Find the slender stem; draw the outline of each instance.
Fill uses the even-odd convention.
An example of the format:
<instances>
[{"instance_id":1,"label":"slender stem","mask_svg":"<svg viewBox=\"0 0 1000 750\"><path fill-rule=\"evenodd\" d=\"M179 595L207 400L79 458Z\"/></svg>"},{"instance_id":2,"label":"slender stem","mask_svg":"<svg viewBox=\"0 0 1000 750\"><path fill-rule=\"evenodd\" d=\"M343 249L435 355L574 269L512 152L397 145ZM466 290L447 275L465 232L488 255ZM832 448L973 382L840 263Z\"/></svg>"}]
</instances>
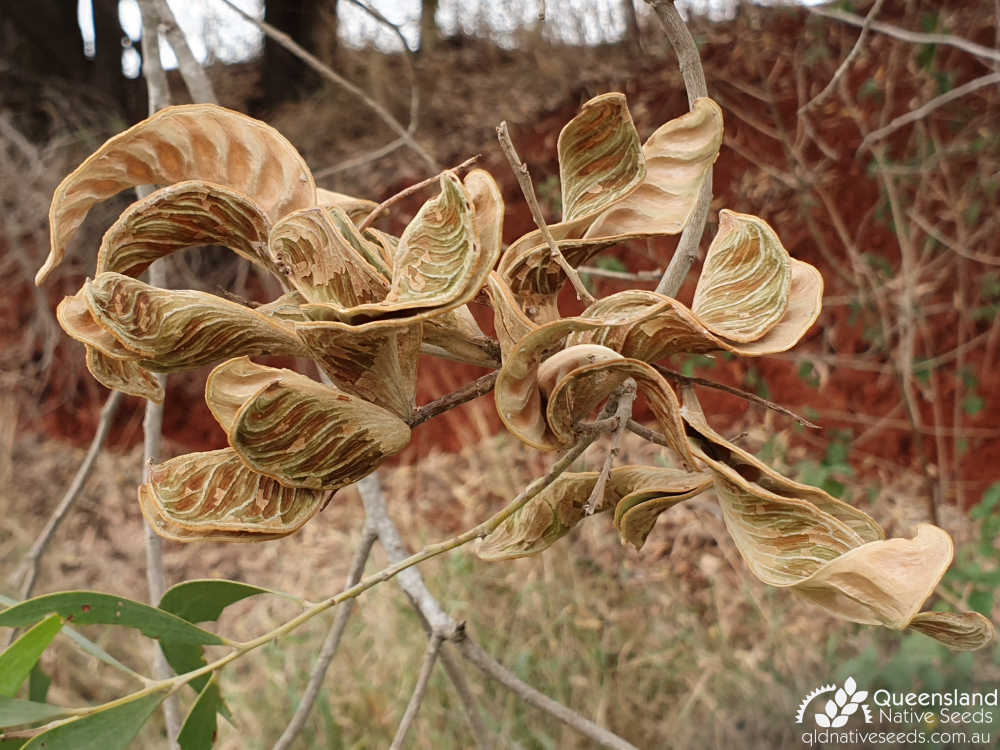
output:
<instances>
[{"instance_id":1,"label":"slender stem","mask_svg":"<svg viewBox=\"0 0 1000 750\"><path fill-rule=\"evenodd\" d=\"M15 580L20 580L19 598L26 599L31 596L43 556L52 537L69 512L89 478L98 456L109 433L113 418L122 401L123 395L120 391L111 391L101 411L98 425L86 454L63 497L23 560L20 569L15 575Z\"/></svg>"},{"instance_id":2,"label":"slender stem","mask_svg":"<svg viewBox=\"0 0 1000 750\"><path fill-rule=\"evenodd\" d=\"M695 41L676 8L671 0L646 0L656 13L664 27L666 36L678 59L690 106L699 98L707 96L708 92L703 68ZM712 197L712 175L710 170L703 184L691 217L685 226L673 256L656 289L658 293L673 297L679 292L693 263L698 259L700 244L707 220Z\"/></svg>"},{"instance_id":3,"label":"slender stem","mask_svg":"<svg viewBox=\"0 0 1000 750\"><path fill-rule=\"evenodd\" d=\"M520 160L509 134L507 123L503 121L497 128L498 139L502 150L508 160L531 211L533 218L550 250L550 256L563 270L576 291L577 297L590 303L595 302L594 298L586 288L575 269L566 260L551 233L542 213L527 166Z\"/></svg>"},{"instance_id":4,"label":"slender stem","mask_svg":"<svg viewBox=\"0 0 1000 750\"><path fill-rule=\"evenodd\" d=\"M996 62L1000 62L1000 49L993 49L954 35L946 34L916 32L886 23L880 22L874 22L869 25L872 30L906 41L918 44L929 45L933 44L953 46L975 56ZM808 9L810 12L856 26L864 26L866 18L835 8L809 5Z\"/></svg>"},{"instance_id":5,"label":"slender stem","mask_svg":"<svg viewBox=\"0 0 1000 750\"><path fill-rule=\"evenodd\" d=\"M443 635L436 633L432 633L429 639L423 663L416 682L415 687L389 750L402 750L407 735L414 721L425 696L428 684L439 654L443 640Z\"/></svg>"},{"instance_id":6,"label":"slender stem","mask_svg":"<svg viewBox=\"0 0 1000 750\"><path fill-rule=\"evenodd\" d=\"M387 505L377 472L360 481L357 486L363 501L368 522L374 527L391 563L399 562L408 556L408 552L397 527L388 512ZM422 620L429 636L434 634L451 635L457 630L457 623L440 605L427 586L419 569L413 568L400 574L396 581ZM488 747L487 734L479 711L472 696L464 673L447 650L442 650L441 657L444 667L459 696L476 739L477 747L484 750Z\"/></svg>"},{"instance_id":7,"label":"slender stem","mask_svg":"<svg viewBox=\"0 0 1000 750\"><path fill-rule=\"evenodd\" d=\"M687 376L665 367L653 364L654 368L661 374L672 381L704 386L722 391L757 404L788 417L794 420L801 425L813 429L821 429L819 425L814 423L791 410L778 404L745 390L710 380L694 376Z\"/></svg>"},{"instance_id":8,"label":"slender stem","mask_svg":"<svg viewBox=\"0 0 1000 750\"><path fill-rule=\"evenodd\" d=\"M844 75L854 60L858 56L869 33L873 22L880 11L885 0L876 0L864 19L858 38L848 54L841 63L823 90L818 94L799 108L798 113L800 115L825 100L835 88L838 82Z\"/></svg>"},{"instance_id":9,"label":"slender stem","mask_svg":"<svg viewBox=\"0 0 1000 750\"><path fill-rule=\"evenodd\" d=\"M592 276L625 281L658 281L661 277L663 272L659 270L632 272L623 272L588 266L580 266L576 269L578 273Z\"/></svg>"},{"instance_id":10,"label":"slender stem","mask_svg":"<svg viewBox=\"0 0 1000 750\"><path fill-rule=\"evenodd\" d=\"M454 655L448 648L443 648L440 655L444 669L457 693L464 710L474 737L477 750L489 750L490 745L488 733L480 712L471 691L464 671L456 661Z\"/></svg>"},{"instance_id":11,"label":"slender stem","mask_svg":"<svg viewBox=\"0 0 1000 750\"><path fill-rule=\"evenodd\" d=\"M464 657L487 675L496 680L513 692L524 701L548 713L602 746L616 750L636 750L635 746L613 733L571 710L525 683L485 651L463 632L456 640L459 648Z\"/></svg>"},{"instance_id":12,"label":"slender stem","mask_svg":"<svg viewBox=\"0 0 1000 750\"><path fill-rule=\"evenodd\" d=\"M362 232L373 224L375 220L391 206L411 195L420 191L429 186L437 183L444 172L440 171L437 174L408 187L385 200L373 209L358 226L358 231ZM469 168L482 158L482 154L476 154L450 170L460 174Z\"/></svg>"},{"instance_id":13,"label":"slender stem","mask_svg":"<svg viewBox=\"0 0 1000 750\"><path fill-rule=\"evenodd\" d=\"M242 9L230 0L220 0L227 6L297 57L323 77L341 87L360 99L434 171L440 171L441 167L431 154L417 142L410 131L406 128L382 105L370 97L360 88L346 79L299 45L291 37L267 23L256 18Z\"/></svg>"},{"instance_id":14,"label":"slender stem","mask_svg":"<svg viewBox=\"0 0 1000 750\"><path fill-rule=\"evenodd\" d=\"M607 453L597 480L590 496L584 506L584 514L591 515L604 505L604 492L614 461L618 457L622 440L628 426L637 393L637 386L634 379L629 378L619 388L615 413L613 418L615 425L612 435L612 444Z\"/></svg>"},{"instance_id":15,"label":"slender stem","mask_svg":"<svg viewBox=\"0 0 1000 750\"><path fill-rule=\"evenodd\" d=\"M952 101L986 86L1000 83L1000 72L994 72L974 79L943 94L934 98L917 108L895 118L887 125L866 135L858 148L858 152L870 147L874 142L882 139L906 125L924 118L934 110Z\"/></svg>"},{"instance_id":16,"label":"slender stem","mask_svg":"<svg viewBox=\"0 0 1000 750\"><path fill-rule=\"evenodd\" d=\"M217 103L217 98L210 80L204 69L194 56L189 46L185 35L178 25L168 4L165 0L155 0L160 22L159 32L166 38L176 56L178 68L193 102Z\"/></svg>"},{"instance_id":17,"label":"slender stem","mask_svg":"<svg viewBox=\"0 0 1000 750\"><path fill-rule=\"evenodd\" d=\"M303 696L292 718L274 746L274 750L288 750L301 732L318 697L331 663L337 651L355 604L355 599L350 599L340 608L324 642ZM346 582L345 588L349 588L357 584L361 577L377 536L373 529L366 523L358 549L352 562Z\"/></svg>"},{"instance_id":18,"label":"slender stem","mask_svg":"<svg viewBox=\"0 0 1000 750\"><path fill-rule=\"evenodd\" d=\"M408 421L411 428L423 423L443 413L486 394L493 390L499 371L494 371L484 375L463 387L414 410Z\"/></svg>"}]
</instances>

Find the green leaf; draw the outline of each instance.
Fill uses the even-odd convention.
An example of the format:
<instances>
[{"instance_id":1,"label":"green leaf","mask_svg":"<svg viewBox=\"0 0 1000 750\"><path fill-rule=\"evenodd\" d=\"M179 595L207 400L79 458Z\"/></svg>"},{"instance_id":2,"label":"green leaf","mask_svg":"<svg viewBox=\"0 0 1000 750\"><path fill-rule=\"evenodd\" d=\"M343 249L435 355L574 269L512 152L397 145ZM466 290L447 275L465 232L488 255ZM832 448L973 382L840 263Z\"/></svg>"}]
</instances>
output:
<instances>
[{"instance_id":1,"label":"green leaf","mask_svg":"<svg viewBox=\"0 0 1000 750\"><path fill-rule=\"evenodd\" d=\"M51 677L42 670L40 664L36 663L29 676L29 700L37 702L46 702L48 691L52 681Z\"/></svg>"},{"instance_id":2,"label":"green leaf","mask_svg":"<svg viewBox=\"0 0 1000 750\"><path fill-rule=\"evenodd\" d=\"M121 750L126 749L153 712L167 696L167 690L161 690L85 716L53 728L36 736L25 746L25 750Z\"/></svg>"},{"instance_id":3,"label":"green leaf","mask_svg":"<svg viewBox=\"0 0 1000 750\"><path fill-rule=\"evenodd\" d=\"M211 645L224 645L225 641L215 634L205 631L170 613L126 598L92 591L71 591L36 597L0 612L0 627L21 627L31 625L53 612L76 624L111 624L134 628L151 638L164 639L179 643Z\"/></svg>"},{"instance_id":4,"label":"green leaf","mask_svg":"<svg viewBox=\"0 0 1000 750\"><path fill-rule=\"evenodd\" d=\"M190 710L177 738L182 750L209 750L212 746L216 737L217 729L217 714L222 704L222 699L214 672L209 681L199 695L196 701Z\"/></svg>"},{"instance_id":5,"label":"green leaf","mask_svg":"<svg viewBox=\"0 0 1000 750\"><path fill-rule=\"evenodd\" d=\"M163 595L159 604L159 608L193 623L216 621L224 609L234 603L248 597L263 594L269 594L296 599L283 593L240 582L221 579L203 579L183 582L172 587Z\"/></svg>"},{"instance_id":6,"label":"green leaf","mask_svg":"<svg viewBox=\"0 0 1000 750\"><path fill-rule=\"evenodd\" d=\"M26 632L0 655L0 695L10 697L15 695L23 682L29 675L42 654L62 628L63 621L59 615L52 615Z\"/></svg>"},{"instance_id":7,"label":"green leaf","mask_svg":"<svg viewBox=\"0 0 1000 750\"><path fill-rule=\"evenodd\" d=\"M5 728L35 723L41 721L46 721L67 715L72 709L40 702L28 701L0 696L0 728Z\"/></svg>"},{"instance_id":8,"label":"green leaf","mask_svg":"<svg viewBox=\"0 0 1000 750\"><path fill-rule=\"evenodd\" d=\"M207 579L183 582L172 587L164 594L160 602L160 608L189 622L199 622L216 621L224 609L237 601L260 594L287 595L252 585L221 579ZM169 664L179 674L195 670L206 664L200 645L165 638L161 640L161 648ZM189 683L195 691L203 691L210 679L207 674L193 680Z\"/></svg>"},{"instance_id":9,"label":"green leaf","mask_svg":"<svg viewBox=\"0 0 1000 750\"><path fill-rule=\"evenodd\" d=\"M144 678L99 647L93 642L72 628L64 626L62 632L73 641L81 650L99 660L121 671L131 675L141 680ZM19 605L19 601L10 597L0 594L0 604L9 607Z\"/></svg>"}]
</instances>

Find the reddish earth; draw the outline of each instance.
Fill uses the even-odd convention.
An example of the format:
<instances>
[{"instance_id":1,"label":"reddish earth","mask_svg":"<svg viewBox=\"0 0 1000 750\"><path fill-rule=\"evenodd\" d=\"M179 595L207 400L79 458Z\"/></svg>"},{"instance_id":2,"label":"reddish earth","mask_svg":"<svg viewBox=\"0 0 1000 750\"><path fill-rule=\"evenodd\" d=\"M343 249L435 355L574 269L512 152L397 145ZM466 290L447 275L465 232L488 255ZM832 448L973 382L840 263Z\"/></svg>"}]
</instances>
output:
<instances>
[{"instance_id":1,"label":"reddish earth","mask_svg":"<svg viewBox=\"0 0 1000 750\"><path fill-rule=\"evenodd\" d=\"M940 260L923 256L917 294L921 312L912 359L943 359L926 377L913 379L913 415L908 414L898 371L901 332L892 326L886 341L869 340L879 321L878 307L862 298L842 237L852 238L869 264L860 278L878 283L875 294L892 324L899 320L901 259L899 243L886 216L885 186L869 171L870 157L855 156L862 134L928 97L925 75L913 67L914 50L881 35L871 38L871 53L858 57L843 85L853 98L831 97L814 120L815 136L795 131L800 88L816 94L857 37L851 29L826 23L819 26L802 11L759 10L726 25L697 25L710 91L726 113L726 143L715 168L714 207L757 213L774 225L792 255L815 264L824 273L828 303L819 322L791 355L753 360L719 360L699 375L752 390L763 381L772 399L799 412L816 409L820 444L838 429L853 432L851 461L856 468L913 470L928 477L928 490L971 505L1000 474L1000 372L997 367L998 330L994 315L973 319L968 310L985 304L978 283L985 267L955 256ZM521 155L536 176L556 174L555 138L584 98L604 90L625 91L641 135L685 110L686 102L672 60L658 50L637 61L611 50L607 61L589 71L586 84L564 85L511 125ZM80 346L62 345L38 412L25 426L82 445L89 441L103 397L84 372ZM218 448L226 442L200 397L204 374L187 374L170 378L165 434L179 451ZM413 444L395 461L411 463L432 450L453 451L500 428L490 397L481 398L415 430ZM449 133L442 135L447 163L460 163L481 139L485 166L502 181L508 208L504 238L509 241L534 227L507 166L482 132L449 146ZM427 402L481 375L481 369L427 358L420 365L418 401ZM761 419L761 412L740 399L720 393L705 401L723 428ZM964 126L973 115L959 107L927 125L944 147L961 145L970 135ZM674 240L630 247L621 255L631 271L664 267ZM32 311L11 301L30 298L27 286L8 298L0 313L0 337L15 342ZM131 398L117 419L111 445L131 445L141 438L141 405ZM977 61L954 50L938 50L935 65L959 83L981 73ZM501 67L524 65L508 53L466 47L453 51L459 61L480 55ZM907 128L888 140L890 152L902 163L913 148ZM984 92L974 111L997 113L997 94ZM915 201L920 188L901 178L896 183L905 201ZM973 11L956 4L948 22L960 28ZM451 65L443 64L430 87L447 88ZM446 121L432 95L427 128ZM875 80L883 94L866 98L858 93ZM580 308L568 289L562 300L566 313ZM901 5L883 14L907 26ZM973 167L957 156L950 166L961 174ZM489 327L490 310L476 305L474 314ZM948 237L961 230L940 211ZM482 125L500 119L487 109L475 121ZM819 44L827 56L802 64ZM600 295L625 287L600 281ZM680 298L690 302L696 270ZM387 196L410 182L403 179L383 190ZM976 38L986 33L969 26L967 35ZM997 158L994 139L985 156ZM53 306L64 290L49 292ZM710 223L703 248L715 231ZM982 221L997 221L987 209ZM960 360L966 376L956 374ZM942 471L948 482L937 486Z\"/></svg>"}]
</instances>

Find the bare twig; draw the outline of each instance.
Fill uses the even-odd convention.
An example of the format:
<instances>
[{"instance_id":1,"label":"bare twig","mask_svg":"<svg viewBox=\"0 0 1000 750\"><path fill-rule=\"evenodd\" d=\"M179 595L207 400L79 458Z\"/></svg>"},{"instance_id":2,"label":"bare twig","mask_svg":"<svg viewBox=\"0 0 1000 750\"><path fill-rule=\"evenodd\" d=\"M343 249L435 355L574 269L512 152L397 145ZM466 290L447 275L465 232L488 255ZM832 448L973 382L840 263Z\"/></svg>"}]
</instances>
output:
<instances>
[{"instance_id":1,"label":"bare twig","mask_svg":"<svg viewBox=\"0 0 1000 750\"><path fill-rule=\"evenodd\" d=\"M866 135L858 148L858 152L870 147L875 142L882 139L906 125L924 118L933 111L950 102L986 86L1000 83L1000 72L994 72L976 78L941 95L932 99L919 107L895 118L887 125Z\"/></svg>"},{"instance_id":2,"label":"bare twig","mask_svg":"<svg viewBox=\"0 0 1000 750\"><path fill-rule=\"evenodd\" d=\"M299 45L291 37L267 23L256 18L242 9L230 0L221 0L224 4L237 13L245 20L256 26L266 35L300 59L323 77L341 87L361 100L427 164L433 171L440 171L441 167L430 153L416 141L412 133L397 120L386 108L366 94L362 89L346 79Z\"/></svg>"},{"instance_id":3,"label":"bare twig","mask_svg":"<svg viewBox=\"0 0 1000 750\"><path fill-rule=\"evenodd\" d=\"M661 277L663 272L659 270L632 272L623 272L604 269L596 267L586 266L580 266L576 269L578 273L602 278L606 278L625 281L638 281L643 282L658 281Z\"/></svg>"},{"instance_id":4,"label":"bare twig","mask_svg":"<svg viewBox=\"0 0 1000 750\"><path fill-rule=\"evenodd\" d=\"M512 169L531 211L533 218L550 250L550 256L563 270L573 286L579 299L592 303L595 299L586 288L575 269L566 260L551 233L542 213L527 166L520 159L510 137L506 120L496 128L500 145Z\"/></svg>"},{"instance_id":5,"label":"bare twig","mask_svg":"<svg viewBox=\"0 0 1000 750\"><path fill-rule=\"evenodd\" d=\"M461 388L414 410L408 421L411 428L423 423L451 409L488 393L493 389L499 372L495 371L483 376Z\"/></svg>"},{"instance_id":6,"label":"bare twig","mask_svg":"<svg viewBox=\"0 0 1000 750\"><path fill-rule=\"evenodd\" d=\"M389 750L401 750L404 746L406 737L414 721L425 696L428 684L439 654L443 640L443 636L437 633L432 633L429 639L423 663L410 700L405 711Z\"/></svg>"},{"instance_id":7,"label":"bare twig","mask_svg":"<svg viewBox=\"0 0 1000 750\"><path fill-rule=\"evenodd\" d=\"M371 150L356 157L341 162L335 165L318 170L314 172L314 177L318 179L331 176L338 173L363 166L379 159L408 144L404 138L398 138L382 146Z\"/></svg>"},{"instance_id":8,"label":"bare twig","mask_svg":"<svg viewBox=\"0 0 1000 750\"><path fill-rule=\"evenodd\" d=\"M525 683L481 648L478 644L467 635L463 628L456 637L456 642L463 656L488 676L494 679L517 695L521 699L555 717L570 727L604 747L619 750L637 750L634 746L622 738L571 710Z\"/></svg>"},{"instance_id":9,"label":"bare twig","mask_svg":"<svg viewBox=\"0 0 1000 750\"><path fill-rule=\"evenodd\" d=\"M338 609L336 617L329 631L314 665L310 679L300 702L291 720L275 744L273 750L288 750L301 732L318 697L331 663L337 651L343 635L357 600L351 598ZM361 540L348 574L345 588L350 588L360 580L372 548L377 538L375 531L366 522Z\"/></svg>"},{"instance_id":10,"label":"bare twig","mask_svg":"<svg viewBox=\"0 0 1000 750\"><path fill-rule=\"evenodd\" d=\"M96 430L86 454L63 497L23 560L19 569L15 574L14 581L19 583L19 595L21 599L30 598L37 578L41 560L53 535L72 507L88 479L109 432L115 414L122 401L123 395L120 391L112 391L104 404Z\"/></svg>"},{"instance_id":11,"label":"bare twig","mask_svg":"<svg viewBox=\"0 0 1000 750\"><path fill-rule=\"evenodd\" d=\"M169 43L177 59L178 67L186 87L194 102L217 103L217 98L210 80L202 67L195 58L189 46L185 35L178 25L168 5L165 0L156 0L157 10L160 22L159 30Z\"/></svg>"},{"instance_id":12,"label":"bare twig","mask_svg":"<svg viewBox=\"0 0 1000 750\"><path fill-rule=\"evenodd\" d=\"M490 664L502 671L503 678L487 671L493 677L537 707L551 714L582 734L606 747L615 748L633 748L626 741L524 683L485 653L466 632L463 625L455 621L440 605L427 587L417 567L409 567L398 574L397 581L427 624L430 632L443 634L445 639L459 644L463 655L471 660L467 651L461 644L468 644ZM368 519L375 527L392 565L387 571L409 559L398 530L389 515L376 473L360 481L357 485L363 501ZM495 528L513 507L522 507L528 494L532 497L554 481L595 440L595 436L581 439L557 461L548 474L530 483L504 511L476 528L485 532L487 525ZM485 748L485 730L472 713L470 720L475 728L478 745ZM441 654L444 665L448 667L448 651ZM468 532L459 538L468 537Z\"/></svg>"},{"instance_id":13,"label":"bare twig","mask_svg":"<svg viewBox=\"0 0 1000 750\"><path fill-rule=\"evenodd\" d=\"M163 22L176 24L167 3L156 0L139 0L142 23L143 74L145 78L148 92L148 110L150 115L171 104L169 87L160 57L159 30ZM166 579L163 561L162 540L148 523L143 521L147 566L146 573L150 601L153 606L158 605L166 589ZM147 482L153 462L160 459L164 405L147 400L143 422L144 444L143 482ZM168 695L163 704L168 746L173 749L179 747L177 739L181 726L181 719L176 695ZM153 675L158 678L167 678L173 673L161 649L156 645L153 659ZM150 286L166 287L165 261L161 260L151 265L148 272ZM152 186L140 186L136 191L140 199L151 193ZM166 379L164 375L156 375L164 392ZM193 63L193 59L185 63Z\"/></svg>"},{"instance_id":14,"label":"bare twig","mask_svg":"<svg viewBox=\"0 0 1000 750\"><path fill-rule=\"evenodd\" d=\"M869 25L872 30L906 41L921 44L935 44L953 46L975 56L987 59L996 62L1000 62L1000 50L994 49L980 45L958 36L947 34L915 32L882 22L874 22ZM833 8L809 5L807 9L816 14L856 26L863 26L867 20L861 16Z\"/></svg>"},{"instance_id":15,"label":"bare twig","mask_svg":"<svg viewBox=\"0 0 1000 750\"><path fill-rule=\"evenodd\" d=\"M391 563L397 563L407 558L408 552L397 527L389 514L377 472L358 482L357 488L364 504L367 519L377 533ZM410 568L399 575L397 582L420 617L429 635L433 635L436 627L438 634L453 634L458 625L443 609L428 588L418 568ZM440 656L447 674L460 698L476 740L477 747L484 750L489 746L486 729L470 690L464 673L448 651L444 649Z\"/></svg>"},{"instance_id":16,"label":"bare twig","mask_svg":"<svg viewBox=\"0 0 1000 750\"><path fill-rule=\"evenodd\" d=\"M672 381L704 386L725 392L760 405L794 420L801 425L813 429L821 429L820 426L784 407L748 391L714 381L694 376L687 376L665 367L658 365L654 365L658 372Z\"/></svg>"},{"instance_id":17,"label":"bare twig","mask_svg":"<svg viewBox=\"0 0 1000 750\"><path fill-rule=\"evenodd\" d=\"M599 509L603 504L605 488L615 459L619 456L621 442L631 417L633 405L637 394L637 386L634 379L629 378L619 387L616 399L617 403L613 418L615 425L612 435L612 443L606 455L596 483L589 497L584 506L584 513L589 516Z\"/></svg>"},{"instance_id":18,"label":"bare twig","mask_svg":"<svg viewBox=\"0 0 1000 750\"><path fill-rule=\"evenodd\" d=\"M876 0L864 19L859 36L851 50L841 63L828 83L821 92L800 107L798 111L800 115L825 100L835 88L838 82L846 72L863 47L864 42L876 17L881 10L884 0Z\"/></svg>"},{"instance_id":19,"label":"bare twig","mask_svg":"<svg viewBox=\"0 0 1000 750\"><path fill-rule=\"evenodd\" d=\"M358 226L358 230L362 232L373 224L376 219L390 207L413 194L418 192L429 186L437 184L443 172L439 172L433 176L412 185L388 198L373 209ZM482 158L482 154L476 154L450 170L460 175Z\"/></svg>"},{"instance_id":20,"label":"bare twig","mask_svg":"<svg viewBox=\"0 0 1000 750\"><path fill-rule=\"evenodd\" d=\"M656 13L664 27L665 33L677 57L689 102L692 107L696 99L707 96L708 92L703 68L695 41L676 8L671 0L646 0ZM678 293L694 261L698 259L700 244L707 220L712 197L712 175L710 170L706 177L693 212L684 229L673 256L656 289L658 293L673 297Z\"/></svg>"}]
</instances>

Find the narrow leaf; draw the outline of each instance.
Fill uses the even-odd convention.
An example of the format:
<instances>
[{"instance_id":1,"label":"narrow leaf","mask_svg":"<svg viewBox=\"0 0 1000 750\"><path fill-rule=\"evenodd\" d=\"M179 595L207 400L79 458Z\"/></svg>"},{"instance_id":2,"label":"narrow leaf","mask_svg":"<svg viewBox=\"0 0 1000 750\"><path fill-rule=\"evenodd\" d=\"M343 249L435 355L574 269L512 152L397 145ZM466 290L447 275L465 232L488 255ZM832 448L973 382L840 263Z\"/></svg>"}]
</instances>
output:
<instances>
[{"instance_id":1,"label":"narrow leaf","mask_svg":"<svg viewBox=\"0 0 1000 750\"><path fill-rule=\"evenodd\" d=\"M170 588L161 599L159 607L192 623L215 622L227 606L246 598L264 593L284 596L281 593L239 582L223 580L195 580L181 583ZM161 639L160 646L168 662L177 674L193 671L207 664L200 645L174 642L168 639ZM199 693L209 681L209 675L203 675L192 680L188 684Z\"/></svg>"},{"instance_id":2,"label":"narrow leaf","mask_svg":"<svg viewBox=\"0 0 1000 750\"><path fill-rule=\"evenodd\" d=\"M16 699L0 695L0 728L7 728L46 721L68 715L73 710L67 708L44 703Z\"/></svg>"},{"instance_id":3,"label":"narrow leaf","mask_svg":"<svg viewBox=\"0 0 1000 750\"><path fill-rule=\"evenodd\" d=\"M201 690L190 710L178 735L177 740L183 750L210 750L214 743L217 733L217 715L223 704L217 680L217 675L213 673L211 678Z\"/></svg>"},{"instance_id":4,"label":"narrow leaf","mask_svg":"<svg viewBox=\"0 0 1000 750\"><path fill-rule=\"evenodd\" d=\"M137 629L150 638L166 638L177 642L210 645L220 645L224 642L216 635L201 629L173 615L151 606L113 595L87 591L70 591L39 596L16 605L0 612L0 627L20 627L32 625L53 612L61 616L66 620L79 625L94 624L118 625Z\"/></svg>"},{"instance_id":5,"label":"narrow leaf","mask_svg":"<svg viewBox=\"0 0 1000 750\"><path fill-rule=\"evenodd\" d=\"M167 696L167 691L161 691L141 696L107 709L90 714L50 729L36 736L25 746L25 750L125 750L154 711Z\"/></svg>"},{"instance_id":6,"label":"narrow leaf","mask_svg":"<svg viewBox=\"0 0 1000 750\"><path fill-rule=\"evenodd\" d=\"M52 678L41 669L40 663L36 663L29 674L29 700L36 702L45 702L47 697Z\"/></svg>"},{"instance_id":7,"label":"narrow leaf","mask_svg":"<svg viewBox=\"0 0 1000 750\"><path fill-rule=\"evenodd\" d=\"M52 615L39 623L23 634L0 655L0 696L13 697L34 668L43 653L62 628L63 621L59 615Z\"/></svg>"}]
</instances>

